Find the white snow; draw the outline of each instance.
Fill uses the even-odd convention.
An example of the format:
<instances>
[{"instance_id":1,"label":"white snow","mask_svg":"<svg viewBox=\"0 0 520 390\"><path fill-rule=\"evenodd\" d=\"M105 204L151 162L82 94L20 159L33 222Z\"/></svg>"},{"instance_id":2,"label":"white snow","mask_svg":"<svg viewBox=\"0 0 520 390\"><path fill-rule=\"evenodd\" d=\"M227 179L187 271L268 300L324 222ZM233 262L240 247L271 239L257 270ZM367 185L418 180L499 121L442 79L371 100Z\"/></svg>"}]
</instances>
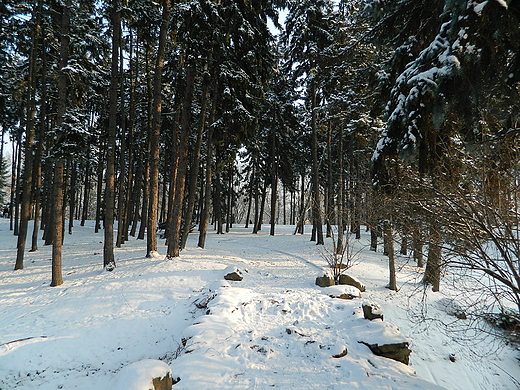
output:
<instances>
[{"instance_id":1,"label":"white snow","mask_svg":"<svg viewBox=\"0 0 520 390\"><path fill-rule=\"evenodd\" d=\"M238 224L226 235L209 233L204 250L196 247L197 235L190 235L187 247L176 260L164 261L166 247L160 244L161 257L145 258L145 242L132 239L115 250L116 270L105 272L102 266L102 233L94 234L93 224L74 228L74 235L66 235L63 251L64 285L49 288L51 273L51 248L41 245L38 252L26 253L24 270L13 271L16 252L16 239L8 229L8 221L0 218L0 389L139 389L147 389L153 376L162 377L171 370L173 377L181 379L173 389L439 389L513 389L519 387L520 373L517 348L484 335L464 343L461 333L451 333L445 325L454 321L446 309L446 299L453 300L448 286L442 285L440 294L423 290L420 283L421 273L406 256L397 258L399 292L386 289L388 273L386 256L366 250L370 238L365 234L360 241L350 240L360 251L359 262L347 272L367 285L361 299L344 300L330 297L327 290L314 285L315 277L323 275L327 265L320 253L320 247L309 241L310 234L293 236L294 226L278 226L276 236L269 236L266 226L255 236ZM410 342L410 366L375 355L360 341L371 344ZM385 320L364 320L360 304L368 301L380 305ZM241 270L244 279L239 282L222 280L227 269ZM450 362L449 355L457 356L455 362ZM332 287L347 291L349 287Z\"/></svg>"},{"instance_id":2,"label":"white snow","mask_svg":"<svg viewBox=\"0 0 520 390\"><path fill-rule=\"evenodd\" d=\"M127 366L120 370L111 388L114 390L154 390L153 379L158 378L165 378L169 373L171 377L171 367L163 361L150 359L140 360Z\"/></svg>"},{"instance_id":3,"label":"white snow","mask_svg":"<svg viewBox=\"0 0 520 390\"><path fill-rule=\"evenodd\" d=\"M488 1L489 0L486 0L481 3L474 3L474 11L477 15L481 16L483 8L487 5Z\"/></svg>"}]
</instances>

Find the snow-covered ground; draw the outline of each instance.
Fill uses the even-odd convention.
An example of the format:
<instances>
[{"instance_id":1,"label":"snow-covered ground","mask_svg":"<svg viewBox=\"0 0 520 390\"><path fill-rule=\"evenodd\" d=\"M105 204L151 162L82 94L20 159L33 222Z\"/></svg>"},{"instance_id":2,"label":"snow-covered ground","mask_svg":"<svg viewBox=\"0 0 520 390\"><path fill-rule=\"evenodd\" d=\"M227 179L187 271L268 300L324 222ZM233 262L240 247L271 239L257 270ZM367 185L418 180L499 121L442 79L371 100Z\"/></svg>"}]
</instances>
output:
<instances>
[{"instance_id":1,"label":"snow-covered ground","mask_svg":"<svg viewBox=\"0 0 520 390\"><path fill-rule=\"evenodd\" d=\"M398 293L386 289L388 274L386 256L368 250L368 236L352 243L359 250L358 263L347 272L367 285L361 299L343 300L329 297L329 291L315 286L315 280L327 267L322 248L309 241L309 235L293 235L293 226L278 226L276 236L269 236L267 226L257 236L237 224L229 234L219 235L209 232L205 250L196 247L197 234L192 235L180 258L172 261L145 258L144 242L132 239L115 252L117 267L112 273L102 270L102 234L94 234L92 225L74 228L74 235L66 235L63 251L64 283L61 287L49 287L51 276L51 247L40 246L40 251L26 254L24 270L14 272L16 239L8 229L8 221L0 218L0 389L128 389L145 390L147 381L140 387L132 374L144 369L161 372L168 364L175 378L181 378L173 389L438 389L520 389L519 349L490 337L451 332L443 325L454 321L449 308L453 298L448 287L439 293L425 293L419 282L421 275L407 257L398 258ZM368 343L398 342L409 339L412 351L409 366L373 354L361 341ZM364 320L360 305L366 301L379 303L385 320ZM236 267L243 272L243 281L225 281L223 277L229 267ZM346 350L347 356L333 358ZM160 246L159 252L164 254L167 248Z\"/></svg>"}]
</instances>

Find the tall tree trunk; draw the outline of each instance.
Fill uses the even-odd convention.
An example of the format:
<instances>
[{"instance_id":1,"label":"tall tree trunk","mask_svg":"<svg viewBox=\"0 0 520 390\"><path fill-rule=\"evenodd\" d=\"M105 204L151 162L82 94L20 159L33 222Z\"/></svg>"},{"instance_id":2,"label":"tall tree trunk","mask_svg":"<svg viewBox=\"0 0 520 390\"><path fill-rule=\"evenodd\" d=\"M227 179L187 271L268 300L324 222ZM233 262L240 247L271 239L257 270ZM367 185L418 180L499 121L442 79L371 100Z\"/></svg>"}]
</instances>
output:
<instances>
[{"instance_id":1,"label":"tall tree trunk","mask_svg":"<svg viewBox=\"0 0 520 390\"><path fill-rule=\"evenodd\" d=\"M105 182L104 238L103 263L105 270L111 271L115 268L114 245L114 226L115 204L115 155L117 128L118 102L119 66L119 56L121 36L121 27L120 4L119 0L113 0L111 13L113 30L112 43L112 48L111 71L109 121L108 125Z\"/></svg>"},{"instance_id":2,"label":"tall tree trunk","mask_svg":"<svg viewBox=\"0 0 520 390\"><path fill-rule=\"evenodd\" d=\"M326 229L326 237L330 238L332 235L332 227L331 220L333 220L333 212L334 208L333 203L334 196L333 195L333 178L332 171L333 173L332 154L332 124L330 120L328 122L327 151L328 170L327 177L327 187L325 201L325 207Z\"/></svg>"},{"instance_id":3,"label":"tall tree trunk","mask_svg":"<svg viewBox=\"0 0 520 390\"><path fill-rule=\"evenodd\" d=\"M258 221L260 218L259 214L260 212L259 189L257 180L255 180L254 199L254 214L253 229L252 233L257 235L258 231Z\"/></svg>"},{"instance_id":4,"label":"tall tree trunk","mask_svg":"<svg viewBox=\"0 0 520 390\"><path fill-rule=\"evenodd\" d=\"M405 227L403 227L402 232L401 243L400 250L400 254L406 256L408 252L408 229Z\"/></svg>"},{"instance_id":5,"label":"tall tree trunk","mask_svg":"<svg viewBox=\"0 0 520 390\"><path fill-rule=\"evenodd\" d=\"M186 213L184 222L184 226L182 230L181 249L185 248L192 221L193 217L196 196L201 152L202 141L205 128L207 105L209 97L209 80L204 81L201 99L200 123L199 126L195 146L192 155L191 167L189 176L188 195Z\"/></svg>"},{"instance_id":6,"label":"tall tree trunk","mask_svg":"<svg viewBox=\"0 0 520 390\"><path fill-rule=\"evenodd\" d=\"M297 226L297 232L300 234L304 234L305 209L305 176L302 172L301 176L300 203L299 214L299 218Z\"/></svg>"},{"instance_id":7,"label":"tall tree trunk","mask_svg":"<svg viewBox=\"0 0 520 390\"><path fill-rule=\"evenodd\" d=\"M219 97L218 90L218 84L214 84L213 89L212 104L208 128L206 134L206 153L205 176L204 198L199 227L199 232L198 247L203 248L205 247L206 236L209 223L211 202L212 196L211 197L212 184L214 147L213 142L213 129L211 125L214 122L217 105Z\"/></svg>"},{"instance_id":8,"label":"tall tree trunk","mask_svg":"<svg viewBox=\"0 0 520 390\"><path fill-rule=\"evenodd\" d=\"M119 249L124 242L124 239L127 234L125 231L126 221L126 194L130 185L129 178L126 171L126 157L128 146L126 122L125 97L125 71L123 61L119 61L119 76L118 80L120 91L120 104L119 115L121 119L120 128L120 138L119 169L117 213L117 221L118 225L116 243L116 247ZM120 58L123 58L122 37L120 36L119 48L120 52Z\"/></svg>"},{"instance_id":9,"label":"tall tree trunk","mask_svg":"<svg viewBox=\"0 0 520 390\"><path fill-rule=\"evenodd\" d=\"M256 226L256 230L259 231L261 230L263 222L263 217L265 209L265 204L267 196L267 178L264 178L261 197L260 208Z\"/></svg>"},{"instance_id":10,"label":"tall tree trunk","mask_svg":"<svg viewBox=\"0 0 520 390\"><path fill-rule=\"evenodd\" d=\"M205 185L204 192L203 207L201 215L201 219L199 227L199 232L198 247L203 248L205 247L205 243L209 221L211 202L212 175L213 153L212 135L213 133L211 126L208 126L206 141L207 145L206 157L205 172Z\"/></svg>"},{"instance_id":11,"label":"tall tree trunk","mask_svg":"<svg viewBox=\"0 0 520 390\"><path fill-rule=\"evenodd\" d=\"M233 180L234 166L234 162L231 162L229 166L228 185L227 203L226 214L226 233L229 233L233 225L233 203L234 205L233 196Z\"/></svg>"},{"instance_id":12,"label":"tall tree trunk","mask_svg":"<svg viewBox=\"0 0 520 390\"><path fill-rule=\"evenodd\" d=\"M191 124L192 107L195 78L195 73L196 69L194 65L188 65L186 73L186 86L183 104L179 144L179 148L178 161L175 184L175 195L171 229L168 239L168 245L167 258L170 259L174 257L178 257L180 253L180 246L182 219L185 190L189 139Z\"/></svg>"},{"instance_id":13,"label":"tall tree trunk","mask_svg":"<svg viewBox=\"0 0 520 390\"><path fill-rule=\"evenodd\" d=\"M69 162L70 172L70 185L69 189L70 193L69 200L69 218L68 233L72 235L73 224L76 205L76 193L77 171L77 166L75 162L71 161Z\"/></svg>"},{"instance_id":14,"label":"tall tree trunk","mask_svg":"<svg viewBox=\"0 0 520 390\"><path fill-rule=\"evenodd\" d=\"M338 185L337 201L337 214L336 218L337 228L337 237L336 252L339 256L344 253L343 234L344 236L344 227L343 223L344 219L344 211L343 207L344 203L343 195L344 183L344 167L343 144L343 128L340 124L338 137L339 139L338 161L339 167L337 187Z\"/></svg>"},{"instance_id":15,"label":"tall tree trunk","mask_svg":"<svg viewBox=\"0 0 520 390\"><path fill-rule=\"evenodd\" d=\"M162 14L154 78L153 83L153 107L150 140L150 164L149 187L149 203L147 228L147 250L146 257L153 257L157 250L157 236L156 232L158 205L159 185L159 174L160 144L159 146L161 127L162 99L162 77L165 59L165 49L170 20L170 0L163 0L162 5L163 9Z\"/></svg>"},{"instance_id":16,"label":"tall tree trunk","mask_svg":"<svg viewBox=\"0 0 520 390\"><path fill-rule=\"evenodd\" d=\"M422 231L420 225L416 224L413 228L412 233L412 237L413 257L417 264L417 266L422 268L424 266L423 255L423 248Z\"/></svg>"},{"instance_id":17,"label":"tall tree trunk","mask_svg":"<svg viewBox=\"0 0 520 390\"><path fill-rule=\"evenodd\" d=\"M99 140L100 145L99 146L99 153L97 169L97 178L96 201L95 226L94 232L98 233L101 228L101 224L100 224L103 205L104 202L102 197L103 191L103 163L105 155L104 150L105 149L103 140Z\"/></svg>"},{"instance_id":18,"label":"tall tree trunk","mask_svg":"<svg viewBox=\"0 0 520 390\"><path fill-rule=\"evenodd\" d=\"M322 221L320 201L319 188L318 152L318 143L317 134L318 130L317 125L317 116L316 109L317 105L316 98L316 88L313 80L310 92L311 94L311 120L312 142L312 203L313 231L317 234L316 241L316 245L323 245L324 241L322 227Z\"/></svg>"},{"instance_id":19,"label":"tall tree trunk","mask_svg":"<svg viewBox=\"0 0 520 390\"><path fill-rule=\"evenodd\" d=\"M395 263L394 245L392 227L390 220L384 220L384 230L385 250L389 259L389 283L388 288L392 290L397 291L397 289Z\"/></svg>"},{"instance_id":20,"label":"tall tree trunk","mask_svg":"<svg viewBox=\"0 0 520 390\"><path fill-rule=\"evenodd\" d=\"M276 137L275 124L273 123L271 131L271 206L270 235L275 236L276 217L277 187L277 180L278 182L277 173L276 145ZM275 118L273 116L273 122L274 122Z\"/></svg>"},{"instance_id":21,"label":"tall tree trunk","mask_svg":"<svg viewBox=\"0 0 520 390\"><path fill-rule=\"evenodd\" d=\"M133 205L132 193L134 192L134 153L135 117L136 105L135 78L136 70L134 70L135 65L134 56L134 41L131 28L129 31L130 39L130 46L129 61L130 65L129 70L130 92L128 131L128 178L127 176L128 186L126 189L126 197L124 203L125 205L123 229L124 233L122 239L124 241L128 241Z\"/></svg>"},{"instance_id":22,"label":"tall tree trunk","mask_svg":"<svg viewBox=\"0 0 520 390\"><path fill-rule=\"evenodd\" d=\"M52 273L51 286L58 286L63 284L62 271L62 259L64 200L64 176L65 162L63 157L59 156L55 162L54 187L53 228ZM58 94L56 122L55 124L59 135L60 134L67 105L67 75L62 70L68 65L70 35L69 37L71 10L71 0L66 0L63 7L61 24L60 53L59 69L57 86Z\"/></svg>"},{"instance_id":23,"label":"tall tree trunk","mask_svg":"<svg viewBox=\"0 0 520 390\"><path fill-rule=\"evenodd\" d=\"M221 201L222 185L220 175L218 172L215 176L214 186L215 187L213 199L213 204L214 216L217 226L217 234L223 234L222 199ZM218 167L218 160L216 164Z\"/></svg>"},{"instance_id":24,"label":"tall tree trunk","mask_svg":"<svg viewBox=\"0 0 520 390\"><path fill-rule=\"evenodd\" d=\"M80 226L85 226L85 223L88 218L89 201L90 195L90 158L89 154L90 150L88 150L86 158L85 167L83 187L83 200Z\"/></svg>"},{"instance_id":25,"label":"tall tree trunk","mask_svg":"<svg viewBox=\"0 0 520 390\"><path fill-rule=\"evenodd\" d=\"M41 201L42 179L42 166L43 148L46 131L47 107L48 94L47 93L47 57L45 45L45 32L42 26L42 33L40 39L42 61L41 76L42 101L40 109L40 121L38 129L38 141L35 155L34 168L34 222L32 235L31 252L38 251L38 241L39 225L42 218ZM40 2L43 7L43 1L40 1Z\"/></svg>"},{"instance_id":26,"label":"tall tree trunk","mask_svg":"<svg viewBox=\"0 0 520 390\"><path fill-rule=\"evenodd\" d=\"M20 222L17 244L17 256L14 270L23 269L23 264L25 249L29 220L31 216L31 201L33 177L33 152L35 137L36 93L36 62L41 30L41 20L42 0L39 0L38 4L33 12L35 24L31 40L31 47L29 57L29 73L27 107L27 115L25 145L24 149L25 153L23 177Z\"/></svg>"},{"instance_id":27,"label":"tall tree trunk","mask_svg":"<svg viewBox=\"0 0 520 390\"><path fill-rule=\"evenodd\" d=\"M442 251L442 240L441 227L436 223L432 222L430 227L428 249L428 256L423 281L424 284L431 284L434 292L439 291L440 287Z\"/></svg>"},{"instance_id":28,"label":"tall tree trunk","mask_svg":"<svg viewBox=\"0 0 520 390\"><path fill-rule=\"evenodd\" d=\"M15 157L13 161L12 185L11 192L11 209L10 216L11 214L10 226L11 230L14 230L14 235L18 237L19 231L19 207L20 201L19 196L20 190L19 185L21 172L22 160L22 149L21 134L20 134L16 143L16 148L13 152Z\"/></svg>"},{"instance_id":29,"label":"tall tree trunk","mask_svg":"<svg viewBox=\"0 0 520 390\"><path fill-rule=\"evenodd\" d=\"M144 239L145 235L145 231L147 231L148 218L149 208L149 182L147 179L149 176L150 169L150 165L148 159L145 164L143 179L144 184L143 189L143 197L141 213L141 221L137 239Z\"/></svg>"},{"instance_id":30,"label":"tall tree trunk","mask_svg":"<svg viewBox=\"0 0 520 390\"><path fill-rule=\"evenodd\" d=\"M246 229L249 228L249 223L251 216L251 211L253 199L253 188L255 177L255 164L253 164L252 173L251 173L249 189L248 198L248 205L246 215L246 220L244 228Z\"/></svg>"}]
</instances>

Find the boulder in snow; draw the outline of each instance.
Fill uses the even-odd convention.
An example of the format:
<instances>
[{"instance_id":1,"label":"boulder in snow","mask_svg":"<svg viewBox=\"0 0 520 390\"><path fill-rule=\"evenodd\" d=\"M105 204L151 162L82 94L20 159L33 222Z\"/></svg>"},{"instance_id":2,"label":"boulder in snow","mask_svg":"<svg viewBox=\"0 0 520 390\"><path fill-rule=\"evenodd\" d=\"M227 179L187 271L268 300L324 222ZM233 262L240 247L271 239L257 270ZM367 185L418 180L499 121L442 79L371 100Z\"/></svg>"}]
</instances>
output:
<instances>
[{"instance_id":1,"label":"boulder in snow","mask_svg":"<svg viewBox=\"0 0 520 390\"><path fill-rule=\"evenodd\" d=\"M316 279L316 283L314 283L320 287L326 287L333 286L334 284L334 280L331 276L327 275L322 275L324 276L318 277Z\"/></svg>"},{"instance_id":2,"label":"boulder in snow","mask_svg":"<svg viewBox=\"0 0 520 390\"><path fill-rule=\"evenodd\" d=\"M224 278L225 280L236 281L242 281L243 279L242 272L237 268L232 266L227 268L226 267Z\"/></svg>"},{"instance_id":3,"label":"boulder in snow","mask_svg":"<svg viewBox=\"0 0 520 390\"><path fill-rule=\"evenodd\" d=\"M364 316L365 319L372 320L379 318L383 321L383 315L381 307L377 304L373 302L366 302L362 304L362 308Z\"/></svg>"},{"instance_id":4,"label":"boulder in snow","mask_svg":"<svg viewBox=\"0 0 520 390\"><path fill-rule=\"evenodd\" d=\"M174 381L172 378L170 366L161 360L147 359L135 362L121 369L116 378L115 384L113 387L114 390L171 390L173 384L178 382L180 379Z\"/></svg>"},{"instance_id":5,"label":"boulder in snow","mask_svg":"<svg viewBox=\"0 0 520 390\"><path fill-rule=\"evenodd\" d=\"M364 284L363 284L357 279L353 277L346 274L343 274L339 276L339 284L342 285L348 285L353 286L357 288L362 292L365 292L366 288Z\"/></svg>"},{"instance_id":6,"label":"boulder in snow","mask_svg":"<svg viewBox=\"0 0 520 390\"><path fill-rule=\"evenodd\" d=\"M371 344L364 342L359 342L364 344L376 355L395 360L403 363L407 365L409 364L409 356L411 352L409 348L409 343L407 342L387 344L380 345L376 344Z\"/></svg>"}]
</instances>

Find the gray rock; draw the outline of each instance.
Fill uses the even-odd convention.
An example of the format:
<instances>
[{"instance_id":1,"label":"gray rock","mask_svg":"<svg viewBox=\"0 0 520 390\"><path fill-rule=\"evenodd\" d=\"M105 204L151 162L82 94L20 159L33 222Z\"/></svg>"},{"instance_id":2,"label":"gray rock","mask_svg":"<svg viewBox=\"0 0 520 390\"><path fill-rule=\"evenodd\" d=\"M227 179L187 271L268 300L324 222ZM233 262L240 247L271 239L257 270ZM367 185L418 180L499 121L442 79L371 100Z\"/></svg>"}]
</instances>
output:
<instances>
[{"instance_id":1,"label":"gray rock","mask_svg":"<svg viewBox=\"0 0 520 390\"><path fill-rule=\"evenodd\" d=\"M374 303L363 303L362 306L364 317L365 319L372 320L379 318L383 321L383 314L381 310L380 306Z\"/></svg>"},{"instance_id":2,"label":"gray rock","mask_svg":"<svg viewBox=\"0 0 520 390\"><path fill-rule=\"evenodd\" d=\"M385 345L371 344L361 341L358 343L361 343L369 347L369 348L375 355L384 357L398 361L403 363L407 365L409 364L409 356L411 351L407 342L392 344L383 344Z\"/></svg>"},{"instance_id":3,"label":"gray rock","mask_svg":"<svg viewBox=\"0 0 520 390\"><path fill-rule=\"evenodd\" d=\"M357 288L362 292L365 292L366 288L360 281L355 278L345 274L343 274L339 276L339 284L342 285L349 285L353 286Z\"/></svg>"},{"instance_id":4,"label":"gray rock","mask_svg":"<svg viewBox=\"0 0 520 390\"><path fill-rule=\"evenodd\" d=\"M228 269L227 272L224 277L225 280L234 281L242 281L243 279L243 277L241 271L236 268L232 269Z\"/></svg>"},{"instance_id":5,"label":"gray rock","mask_svg":"<svg viewBox=\"0 0 520 390\"><path fill-rule=\"evenodd\" d=\"M316 283L314 283L320 287L328 287L334 285L334 280L331 276L327 275L323 275L325 276L317 277L316 279Z\"/></svg>"}]
</instances>

